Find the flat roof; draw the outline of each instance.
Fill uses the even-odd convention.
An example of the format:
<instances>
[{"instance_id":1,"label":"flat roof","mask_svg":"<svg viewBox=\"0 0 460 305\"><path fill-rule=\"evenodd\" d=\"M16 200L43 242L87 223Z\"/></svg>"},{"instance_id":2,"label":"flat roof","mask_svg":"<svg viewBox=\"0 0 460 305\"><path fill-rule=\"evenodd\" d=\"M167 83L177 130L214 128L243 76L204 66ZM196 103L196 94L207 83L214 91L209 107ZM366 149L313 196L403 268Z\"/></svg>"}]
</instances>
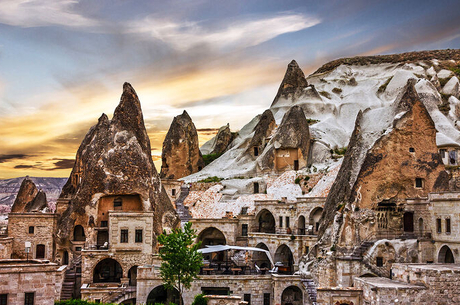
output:
<instances>
[{"instance_id":1,"label":"flat roof","mask_svg":"<svg viewBox=\"0 0 460 305\"><path fill-rule=\"evenodd\" d=\"M360 278L355 278L355 281L360 281L365 283L376 288L391 289L427 289L423 286L417 285L399 281L388 279L390 278L378 277L358 277Z\"/></svg>"}]
</instances>

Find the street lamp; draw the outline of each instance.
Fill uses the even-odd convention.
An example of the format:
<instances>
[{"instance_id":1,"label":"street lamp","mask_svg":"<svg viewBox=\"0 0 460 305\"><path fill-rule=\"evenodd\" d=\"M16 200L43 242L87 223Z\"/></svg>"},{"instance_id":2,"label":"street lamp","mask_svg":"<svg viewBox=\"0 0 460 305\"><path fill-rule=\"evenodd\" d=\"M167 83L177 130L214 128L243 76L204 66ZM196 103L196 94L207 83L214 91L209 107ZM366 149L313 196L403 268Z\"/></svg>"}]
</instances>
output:
<instances>
[{"instance_id":1,"label":"street lamp","mask_svg":"<svg viewBox=\"0 0 460 305\"><path fill-rule=\"evenodd\" d=\"M27 263L28 261L28 255L30 252L31 246L31 242L26 241L25 244L25 250L27 257Z\"/></svg>"}]
</instances>

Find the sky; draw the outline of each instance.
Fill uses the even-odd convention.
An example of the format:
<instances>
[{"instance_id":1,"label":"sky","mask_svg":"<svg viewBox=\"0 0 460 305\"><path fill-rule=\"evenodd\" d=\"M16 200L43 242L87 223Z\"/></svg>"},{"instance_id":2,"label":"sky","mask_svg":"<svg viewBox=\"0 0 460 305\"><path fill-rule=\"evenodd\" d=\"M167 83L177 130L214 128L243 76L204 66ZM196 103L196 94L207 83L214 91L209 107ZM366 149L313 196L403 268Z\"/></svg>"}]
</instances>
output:
<instances>
[{"instance_id":1,"label":"sky","mask_svg":"<svg viewBox=\"0 0 460 305\"><path fill-rule=\"evenodd\" d=\"M131 82L140 99L151 143L153 160L159 170L162 142L173 117L187 110L197 127L201 144L211 138L216 128L228 123L235 132L270 106L289 62L295 58L307 76L328 61L343 57L397 53L409 51L454 48L460 48L460 0L425 1L417 0L376 1L368 0L306 1L268 0L258 1L208 0L149 1L133 0L0 0L0 179L25 176L67 177L70 173L77 150L86 133L103 112L111 117L121 95L124 81Z\"/></svg>"}]
</instances>

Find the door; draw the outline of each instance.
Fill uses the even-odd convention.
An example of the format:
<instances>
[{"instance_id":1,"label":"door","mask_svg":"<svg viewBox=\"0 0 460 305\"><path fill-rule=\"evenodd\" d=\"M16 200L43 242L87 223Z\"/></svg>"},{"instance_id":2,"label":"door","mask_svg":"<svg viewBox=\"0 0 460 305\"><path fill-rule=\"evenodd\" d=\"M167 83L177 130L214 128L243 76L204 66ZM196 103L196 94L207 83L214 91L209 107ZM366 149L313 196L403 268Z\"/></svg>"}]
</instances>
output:
<instances>
[{"instance_id":1,"label":"door","mask_svg":"<svg viewBox=\"0 0 460 305\"><path fill-rule=\"evenodd\" d=\"M41 259L45 258L45 245L41 244L39 244L38 246L37 244L36 251L36 257L37 259Z\"/></svg>"},{"instance_id":2,"label":"door","mask_svg":"<svg viewBox=\"0 0 460 305\"><path fill-rule=\"evenodd\" d=\"M413 213L411 212L405 212L404 217L404 232L412 232L414 231L413 218Z\"/></svg>"}]
</instances>

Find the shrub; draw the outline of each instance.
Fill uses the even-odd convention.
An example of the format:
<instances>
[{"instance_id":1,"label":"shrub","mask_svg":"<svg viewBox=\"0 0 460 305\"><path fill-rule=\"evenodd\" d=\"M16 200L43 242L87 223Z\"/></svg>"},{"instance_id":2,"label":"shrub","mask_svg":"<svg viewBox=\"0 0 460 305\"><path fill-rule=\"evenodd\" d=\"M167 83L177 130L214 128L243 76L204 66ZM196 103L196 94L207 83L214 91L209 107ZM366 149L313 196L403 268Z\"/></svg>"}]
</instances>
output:
<instances>
[{"instance_id":1,"label":"shrub","mask_svg":"<svg viewBox=\"0 0 460 305\"><path fill-rule=\"evenodd\" d=\"M295 180L295 184L300 184L301 178L299 177L298 176Z\"/></svg>"},{"instance_id":2,"label":"shrub","mask_svg":"<svg viewBox=\"0 0 460 305\"><path fill-rule=\"evenodd\" d=\"M321 93L319 94L329 99L331 98L330 94L328 92L324 91L320 91L319 93Z\"/></svg>"},{"instance_id":3,"label":"shrub","mask_svg":"<svg viewBox=\"0 0 460 305\"><path fill-rule=\"evenodd\" d=\"M347 151L347 147L342 147L344 148L338 148L334 149L334 153L338 155L345 155L346 151Z\"/></svg>"},{"instance_id":4,"label":"shrub","mask_svg":"<svg viewBox=\"0 0 460 305\"><path fill-rule=\"evenodd\" d=\"M193 305L207 305L207 299L204 294L199 294L197 295L196 295L192 304Z\"/></svg>"},{"instance_id":5,"label":"shrub","mask_svg":"<svg viewBox=\"0 0 460 305\"><path fill-rule=\"evenodd\" d=\"M72 299L70 300L57 301L53 304L58 305L91 305L95 304L104 305L116 305L113 303L100 303L90 302L85 300L77 299Z\"/></svg>"},{"instance_id":6,"label":"shrub","mask_svg":"<svg viewBox=\"0 0 460 305\"><path fill-rule=\"evenodd\" d=\"M454 67L453 67L448 68L458 76L460 76L460 65L458 65Z\"/></svg>"},{"instance_id":7,"label":"shrub","mask_svg":"<svg viewBox=\"0 0 460 305\"><path fill-rule=\"evenodd\" d=\"M220 178L216 176L212 176L214 177L209 177L201 180L197 182L202 183L208 183L219 182L223 180L223 178Z\"/></svg>"},{"instance_id":8,"label":"shrub","mask_svg":"<svg viewBox=\"0 0 460 305\"><path fill-rule=\"evenodd\" d=\"M449 78L440 78L438 79L441 86L444 87L444 86L449 80Z\"/></svg>"},{"instance_id":9,"label":"shrub","mask_svg":"<svg viewBox=\"0 0 460 305\"><path fill-rule=\"evenodd\" d=\"M386 89L391 80L392 80L393 76L389 78L388 77L387 81L378 88L378 93L383 93Z\"/></svg>"},{"instance_id":10,"label":"shrub","mask_svg":"<svg viewBox=\"0 0 460 305\"><path fill-rule=\"evenodd\" d=\"M340 94L342 93L342 89L340 88L335 87L335 88L332 89L332 92L339 95Z\"/></svg>"},{"instance_id":11,"label":"shrub","mask_svg":"<svg viewBox=\"0 0 460 305\"><path fill-rule=\"evenodd\" d=\"M201 156L203 157L203 160L205 164L205 166L209 164L218 158L223 154L219 153L221 154L217 153L212 153L214 154L209 154Z\"/></svg>"}]
</instances>

